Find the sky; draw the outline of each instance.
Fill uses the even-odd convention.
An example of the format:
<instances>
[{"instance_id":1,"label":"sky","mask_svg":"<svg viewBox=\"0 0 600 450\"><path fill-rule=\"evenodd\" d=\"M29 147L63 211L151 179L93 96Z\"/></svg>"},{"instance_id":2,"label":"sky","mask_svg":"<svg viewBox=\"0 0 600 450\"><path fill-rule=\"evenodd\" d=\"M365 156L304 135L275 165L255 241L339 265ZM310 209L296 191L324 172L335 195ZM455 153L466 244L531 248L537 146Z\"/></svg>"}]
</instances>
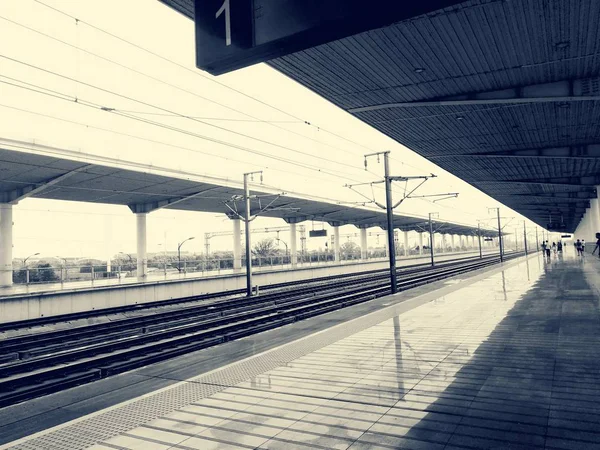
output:
<instances>
[{"instance_id":1,"label":"sky","mask_svg":"<svg viewBox=\"0 0 600 450\"><path fill-rule=\"evenodd\" d=\"M477 220L494 225L488 209L501 204L377 131L268 66L260 64L216 77L195 68L195 44L193 22L155 0L105 0L101 2L69 0L0 0L0 137L77 151L240 181L244 172L264 170L264 183L282 190L354 203L364 199L344 185L381 179L384 168L373 159L365 172L363 154L390 150L392 175L437 175L418 190L419 195L459 191L459 198L434 203L429 199L409 199L395 212L422 215L438 211L441 218L477 226ZM127 207L32 199L25 199L14 207L14 256L22 258L29 255L103 258L120 252L135 253L135 218ZM224 215L161 210L148 216L148 252L175 251L178 242L194 236L185 246L190 253L204 251L204 233L231 229L231 222ZM502 215L512 221L506 231L511 231L525 218L503 206ZM231 250L231 238L211 239L212 250ZM282 220L259 218L252 225L257 228L286 225ZM325 238L309 240L308 249L323 248ZM355 226L344 226L340 233L359 235ZM404 184L394 186L396 199L404 194ZM373 190L378 201L383 202L383 189ZM370 197L370 188L361 191Z\"/></svg>"}]
</instances>

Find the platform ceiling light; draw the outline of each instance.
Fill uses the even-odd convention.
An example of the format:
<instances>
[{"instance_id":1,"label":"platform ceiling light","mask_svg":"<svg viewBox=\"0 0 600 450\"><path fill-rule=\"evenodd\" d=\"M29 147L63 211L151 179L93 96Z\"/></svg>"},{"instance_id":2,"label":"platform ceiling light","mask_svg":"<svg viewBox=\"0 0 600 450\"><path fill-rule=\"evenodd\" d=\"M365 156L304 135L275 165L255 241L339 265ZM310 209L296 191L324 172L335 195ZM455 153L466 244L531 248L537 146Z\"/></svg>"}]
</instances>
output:
<instances>
[{"instance_id":1,"label":"platform ceiling light","mask_svg":"<svg viewBox=\"0 0 600 450\"><path fill-rule=\"evenodd\" d=\"M415 73L423 73L425 70L425 68L419 67L418 67L414 69Z\"/></svg>"},{"instance_id":2,"label":"platform ceiling light","mask_svg":"<svg viewBox=\"0 0 600 450\"><path fill-rule=\"evenodd\" d=\"M457 116L456 119L457 120L461 121L464 120L464 116Z\"/></svg>"},{"instance_id":3,"label":"platform ceiling light","mask_svg":"<svg viewBox=\"0 0 600 450\"><path fill-rule=\"evenodd\" d=\"M555 47L558 49L565 49L569 47L570 45L570 41L561 41L557 43L556 42Z\"/></svg>"}]
</instances>

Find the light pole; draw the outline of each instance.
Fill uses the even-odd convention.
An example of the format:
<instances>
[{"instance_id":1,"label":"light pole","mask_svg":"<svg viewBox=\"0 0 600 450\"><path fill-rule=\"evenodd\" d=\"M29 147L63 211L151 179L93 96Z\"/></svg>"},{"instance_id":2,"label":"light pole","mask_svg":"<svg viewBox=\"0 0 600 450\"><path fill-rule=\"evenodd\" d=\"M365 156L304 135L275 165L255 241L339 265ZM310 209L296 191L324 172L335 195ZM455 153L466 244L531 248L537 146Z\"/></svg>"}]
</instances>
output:
<instances>
[{"instance_id":1,"label":"light pole","mask_svg":"<svg viewBox=\"0 0 600 450\"><path fill-rule=\"evenodd\" d=\"M61 282L63 282L65 278L68 278L67 263L67 259L62 257L57 256L55 257L63 261L63 265L61 269ZM63 273L63 269L64 271L64 276Z\"/></svg>"},{"instance_id":2,"label":"light pole","mask_svg":"<svg viewBox=\"0 0 600 450\"><path fill-rule=\"evenodd\" d=\"M26 284L29 284L29 270L27 267L27 260L32 257L35 256L36 256L40 254L39 252L31 255L30 255L23 260L23 267L25 268L26 272Z\"/></svg>"},{"instance_id":3,"label":"light pole","mask_svg":"<svg viewBox=\"0 0 600 450\"><path fill-rule=\"evenodd\" d=\"M195 239L195 237L190 237L178 244L178 272L181 273L181 248L185 242Z\"/></svg>"},{"instance_id":4,"label":"light pole","mask_svg":"<svg viewBox=\"0 0 600 450\"><path fill-rule=\"evenodd\" d=\"M286 249L286 253L285 254L287 259L289 255L289 252L287 243L279 238L279 231L277 231L277 235L276 240L279 242L284 244Z\"/></svg>"}]
</instances>

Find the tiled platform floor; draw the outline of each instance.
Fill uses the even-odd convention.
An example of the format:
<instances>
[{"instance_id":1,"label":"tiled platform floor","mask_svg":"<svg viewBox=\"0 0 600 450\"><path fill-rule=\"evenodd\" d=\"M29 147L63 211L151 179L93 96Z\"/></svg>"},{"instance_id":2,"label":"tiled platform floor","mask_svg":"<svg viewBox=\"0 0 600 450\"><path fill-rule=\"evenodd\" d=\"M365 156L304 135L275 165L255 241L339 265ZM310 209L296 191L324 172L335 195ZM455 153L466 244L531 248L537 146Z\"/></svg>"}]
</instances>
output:
<instances>
[{"instance_id":1,"label":"tiled platform floor","mask_svg":"<svg viewBox=\"0 0 600 450\"><path fill-rule=\"evenodd\" d=\"M546 262L536 256L493 274L398 316L393 306L363 318L194 379L17 444L18 449L82 448L95 441L94 450L121 449L159 450L174 449L360 449L364 448L451 449L600 449L600 316L599 311L600 261L589 256L581 260L569 255Z\"/></svg>"}]
</instances>

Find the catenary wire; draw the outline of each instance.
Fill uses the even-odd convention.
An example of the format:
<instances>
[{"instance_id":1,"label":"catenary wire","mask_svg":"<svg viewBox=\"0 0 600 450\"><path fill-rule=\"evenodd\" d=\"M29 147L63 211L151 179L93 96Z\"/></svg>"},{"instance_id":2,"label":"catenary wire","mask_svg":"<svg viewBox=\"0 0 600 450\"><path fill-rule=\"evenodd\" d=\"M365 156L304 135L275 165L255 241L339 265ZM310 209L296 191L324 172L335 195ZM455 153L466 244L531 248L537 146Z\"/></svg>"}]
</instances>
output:
<instances>
[{"instance_id":1,"label":"catenary wire","mask_svg":"<svg viewBox=\"0 0 600 450\"><path fill-rule=\"evenodd\" d=\"M83 24L135 48L187 71L206 80L219 85L281 113L293 118L298 121L306 124L326 133L369 151L373 153L373 149L366 146L346 137L314 124L309 121L288 112L284 110L219 81L212 77L208 77L198 70L193 70L188 67L158 53L141 46L110 32L88 22L80 19L57 8L49 5L39 0L32 0L45 7L76 21L76 24ZM335 146L330 145L280 126L275 126L278 128L314 141L351 154L353 153ZM402 164L417 170L423 170L419 168L390 156L391 159ZM260 121L261 120L244 112L236 110L242 114L252 117ZM216 102L217 104L233 110L234 109ZM164 80L156 80L160 82L164 82ZM193 92L185 91L196 95ZM213 100L208 99L206 100L214 102ZM72 44L65 43L67 46ZM126 67L130 70L136 70ZM172 86L178 89L180 87ZM32 31L38 32L36 29ZM124 66L119 63L112 62Z\"/></svg>"}]
</instances>

